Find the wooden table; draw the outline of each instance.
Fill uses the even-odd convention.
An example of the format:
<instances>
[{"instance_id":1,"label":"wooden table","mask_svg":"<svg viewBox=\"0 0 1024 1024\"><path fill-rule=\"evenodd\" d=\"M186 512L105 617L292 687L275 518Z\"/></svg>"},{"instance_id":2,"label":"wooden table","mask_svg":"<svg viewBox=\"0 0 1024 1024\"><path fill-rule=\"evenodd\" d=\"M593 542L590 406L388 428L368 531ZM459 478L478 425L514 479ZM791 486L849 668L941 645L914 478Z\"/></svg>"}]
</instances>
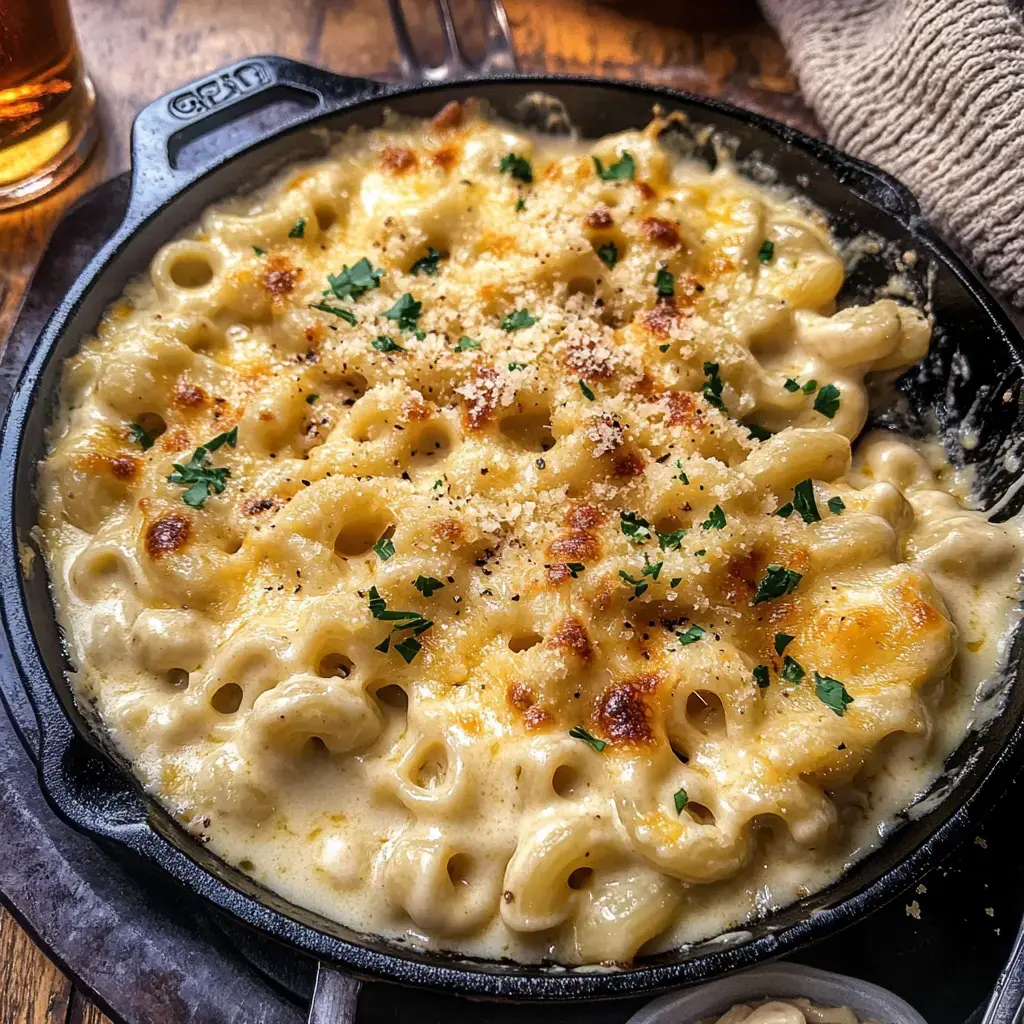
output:
<instances>
[{"instance_id":1,"label":"wooden table","mask_svg":"<svg viewBox=\"0 0 1024 1024\"><path fill-rule=\"evenodd\" d=\"M142 105L184 81L249 54L277 52L350 74L395 79L398 56L383 0L72 0L82 46L98 92L103 139L83 171L54 195L16 211L0 214L0 339L6 338L51 231L71 203L91 187L128 168L128 137L132 118ZM816 132L815 119L803 103L779 42L751 0L718 0L713 4L688 4L683 0L634 0L622 4L566 0L504 0L522 69L641 79L724 98ZM0 907L0 1024L100 1024L108 1021L48 960ZM440 54L440 39L428 0L406 0L410 18L427 53ZM453 0L472 36L477 13L473 0Z\"/></svg>"}]
</instances>

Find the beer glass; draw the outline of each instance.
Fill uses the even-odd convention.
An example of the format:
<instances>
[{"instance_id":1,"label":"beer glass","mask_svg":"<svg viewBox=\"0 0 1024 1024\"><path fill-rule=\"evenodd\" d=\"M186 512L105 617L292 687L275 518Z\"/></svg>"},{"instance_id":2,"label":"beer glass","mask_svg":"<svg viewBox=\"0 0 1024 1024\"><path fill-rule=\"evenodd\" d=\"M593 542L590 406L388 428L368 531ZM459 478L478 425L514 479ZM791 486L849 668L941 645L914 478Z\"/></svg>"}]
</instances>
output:
<instances>
[{"instance_id":1,"label":"beer glass","mask_svg":"<svg viewBox=\"0 0 1024 1024\"><path fill-rule=\"evenodd\" d=\"M0 0L0 210L39 196L63 181L79 167L95 142L94 91L83 66L67 0Z\"/></svg>"}]
</instances>

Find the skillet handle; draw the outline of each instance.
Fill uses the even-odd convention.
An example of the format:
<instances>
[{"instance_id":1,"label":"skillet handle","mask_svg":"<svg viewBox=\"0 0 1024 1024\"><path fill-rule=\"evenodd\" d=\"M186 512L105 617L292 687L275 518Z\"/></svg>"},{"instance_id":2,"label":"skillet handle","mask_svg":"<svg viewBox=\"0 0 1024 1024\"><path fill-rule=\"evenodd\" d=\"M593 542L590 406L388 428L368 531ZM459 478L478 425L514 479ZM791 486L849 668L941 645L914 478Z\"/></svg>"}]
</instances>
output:
<instances>
[{"instance_id":1,"label":"skillet handle","mask_svg":"<svg viewBox=\"0 0 1024 1024\"><path fill-rule=\"evenodd\" d=\"M318 965L317 975L307 1024L354 1024L361 983L356 979L321 961Z\"/></svg>"},{"instance_id":2,"label":"skillet handle","mask_svg":"<svg viewBox=\"0 0 1024 1024\"><path fill-rule=\"evenodd\" d=\"M387 87L371 80L337 75L308 64L277 56L256 56L222 68L150 103L136 116L131 133L132 191L126 221L135 225L182 188L246 148L290 124L295 124L387 91ZM184 158L191 143L242 118L262 113L267 116L275 105L284 116L238 127L225 143L200 157L196 163Z\"/></svg>"},{"instance_id":3,"label":"skillet handle","mask_svg":"<svg viewBox=\"0 0 1024 1024\"><path fill-rule=\"evenodd\" d=\"M1021 1010L1024 1005L1024 923L1022 923L1009 958L998 978L992 996L983 1016L981 1024L1014 1024L1021 1019Z\"/></svg>"}]
</instances>

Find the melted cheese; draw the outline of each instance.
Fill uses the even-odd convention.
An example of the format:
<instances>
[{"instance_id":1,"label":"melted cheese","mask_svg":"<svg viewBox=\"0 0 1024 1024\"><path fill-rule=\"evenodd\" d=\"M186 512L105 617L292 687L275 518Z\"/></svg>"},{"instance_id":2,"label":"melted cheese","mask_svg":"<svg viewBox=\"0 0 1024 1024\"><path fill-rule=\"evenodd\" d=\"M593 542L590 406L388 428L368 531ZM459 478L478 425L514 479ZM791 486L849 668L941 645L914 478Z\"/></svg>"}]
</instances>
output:
<instances>
[{"instance_id":1,"label":"melted cheese","mask_svg":"<svg viewBox=\"0 0 1024 1024\"><path fill-rule=\"evenodd\" d=\"M866 420L866 374L903 369L926 353L930 327L920 311L888 301L836 311L843 269L821 218L721 167L714 172L674 159L650 129L559 148L453 106L429 124L401 122L346 134L325 159L291 169L261 193L224 202L161 251L66 365L63 398L40 474L43 544L82 699L92 702L147 789L219 854L291 900L356 928L423 946L526 961L614 962L716 933L825 884L877 840L879 826L931 781L967 727L975 687L991 670L1017 596L1018 535L965 510L949 467L889 434L850 448Z\"/></svg>"}]
</instances>

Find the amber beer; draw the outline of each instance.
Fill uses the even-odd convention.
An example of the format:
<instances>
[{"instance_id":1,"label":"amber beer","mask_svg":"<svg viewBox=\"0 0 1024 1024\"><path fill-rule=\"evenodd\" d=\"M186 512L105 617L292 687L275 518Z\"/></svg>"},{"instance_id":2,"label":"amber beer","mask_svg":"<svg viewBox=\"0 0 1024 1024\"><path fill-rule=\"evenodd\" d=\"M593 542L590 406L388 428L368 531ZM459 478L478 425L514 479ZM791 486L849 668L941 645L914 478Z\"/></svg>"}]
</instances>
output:
<instances>
[{"instance_id":1,"label":"amber beer","mask_svg":"<svg viewBox=\"0 0 1024 1024\"><path fill-rule=\"evenodd\" d=\"M0 0L0 208L12 206L41 194L67 178L83 162L96 138L93 119L94 93L82 63L67 0Z\"/></svg>"}]
</instances>

